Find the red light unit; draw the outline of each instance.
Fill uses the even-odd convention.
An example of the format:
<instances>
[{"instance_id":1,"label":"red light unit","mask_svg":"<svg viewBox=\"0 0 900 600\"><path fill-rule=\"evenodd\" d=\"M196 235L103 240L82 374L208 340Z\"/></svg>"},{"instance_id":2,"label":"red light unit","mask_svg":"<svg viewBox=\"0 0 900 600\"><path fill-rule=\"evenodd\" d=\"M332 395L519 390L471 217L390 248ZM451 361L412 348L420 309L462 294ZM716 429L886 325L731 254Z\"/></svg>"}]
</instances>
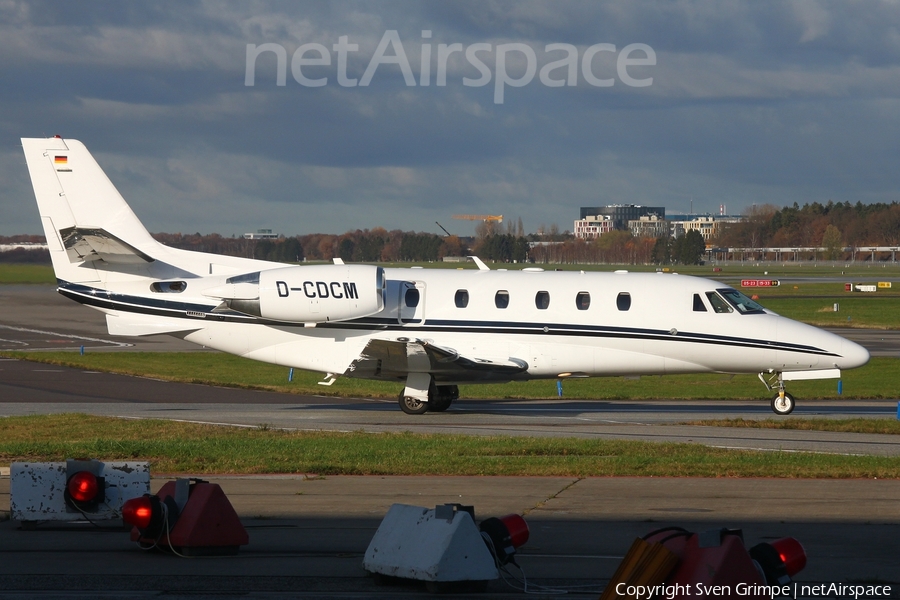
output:
<instances>
[{"instance_id":1,"label":"red light unit","mask_svg":"<svg viewBox=\"0 0 900 600\"><path fill-rule=\"evenodd\" d=\"M149 527L151 523L153 515L153 508L151 500L148 495L133 498L125 502L122 508L122 517L125 522L139 529L145 529Z\"/></svg>"},{"instance_id":2,"label":"red light unit","mask_svg":"<svg viewBox=\"0 0 900 600\"><path fill-rule=\"evenodd\" d=\"M511 563L515 564L514 557L517 548L522 545L528 540L529 532L527 524L522 516L515 514L511 514L500 518L490 518L481 522L479 528L490 540L489 547L501 565Z\"/></svg>"},{"instance_id":3,"label":"red light unit","mask_svg":"<svg viewBox=\"0 0 900 600\"><path fill-rule=\"evenodd\" d=\"M789 583L795 575L806 566L806 554L801 544L795 538L785 537L770 543L760 543L749 550L750 557L756 562L768 585L783 585Z\"/></svg>"},{"instance_id":4,"label":"red light unit","mask_svg":"<svg viewBox=\"0 0 900 600\"><path fill-rule=\"evenodd\" d=\"M93 473L86 471L81 471L74 474L67 483L67 489L71 498L77 502L82 503L90 502L96 498L100 487L97 478Z\"/></svg>"},{"instance_id":5,"label":"red light unit","mask_svg":"<svg viewBox=\"0 0 900 600\"><path fill-rule=\"evenodd\" d=\"M807 558L805 550L798 540L792 537L785 537L770 543L779 555L779 557L783 563L788 574L792 577L801 571L806 566Z\"/></svg>"}]
</instances>

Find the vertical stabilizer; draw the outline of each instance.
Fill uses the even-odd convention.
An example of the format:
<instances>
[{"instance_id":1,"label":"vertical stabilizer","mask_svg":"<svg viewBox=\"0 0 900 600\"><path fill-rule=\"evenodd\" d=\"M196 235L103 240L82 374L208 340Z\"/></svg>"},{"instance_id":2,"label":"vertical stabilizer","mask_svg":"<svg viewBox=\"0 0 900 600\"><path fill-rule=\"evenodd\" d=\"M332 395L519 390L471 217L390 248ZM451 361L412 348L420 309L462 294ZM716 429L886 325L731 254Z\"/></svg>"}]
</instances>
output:
<instances>
[{"instance_id":1,"label":"vertical stabilizer","mask_svg":"<svg viewBox=\"0 0 900 600\"><path fill-rule=\"evenodd\" d=\"M24 152L57 278L71 282L97 281L98 276L93 264L97 259L112 262L152 262L158 246L83 144L78 141L56 137L45 139L22 139Z\"/></svg>"}]
</instances>

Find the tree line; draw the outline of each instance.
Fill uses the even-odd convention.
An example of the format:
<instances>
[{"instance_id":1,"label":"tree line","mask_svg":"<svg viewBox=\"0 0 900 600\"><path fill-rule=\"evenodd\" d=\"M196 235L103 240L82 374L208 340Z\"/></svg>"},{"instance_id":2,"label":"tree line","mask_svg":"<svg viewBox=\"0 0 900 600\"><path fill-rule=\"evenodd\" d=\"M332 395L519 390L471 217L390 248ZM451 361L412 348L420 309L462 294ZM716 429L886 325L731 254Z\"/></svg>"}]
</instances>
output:
<instances>
[{"instance_id":1,"label":"tree line","mask_svg":"<svg viewBox=\"0 0 900 600\"><path fill-rule=\"evenodd\" d=\"M343 234L312 234L268 240L254 240L210 234L153 233L158 241L176 248L281 262L330 261L337 256L347 262L422 262L439 261L448 256L477 255L486 260L498 262L644 264L695 264L701 260L705 250L703 239L697 231L678 238L637 238L627 231L613 231L593 240L576 239L568 232L560 233L556 226L541 226L541 233L525 235L520 219L517 224L507 223L504 228L488 222L477 226L477 237L441 236L425 232L388 231L382 228L349 231ZM816 202L779 208L769 204L752 206L746 211L742 222L724 225L713 245L725 247L825 247L825 258L838 259L846 246L900 246L900 203L853 204L829 201L823 204ZM48 261L47 252L18 251L1 253L0 262ZM6 241L43 241L43 236L11 236Z\"/></svg>"},{"instance_id":2,"label":"tree line","mask_svg":"<svg viewBox=\"0 0 900 600\"><path fill-rule=\"evenodd\" d=\"M536 234L520 235L516 232L501 233L489 230L476 238L466 238L377 228L370 230L358 230L339 234L316 234L255 240L211 234L153 233L153 237L167 246L194 251L243 257L276 262L297 263L308 261L329 261L338 257L347 262L437 262L448 256L463 256L476 255L485 260L504 263L637 264L693 264L698 261L702 252L702 237L699 244L701 250L688 257L681 248L686 247L683 240L659 240L633 237L629 231L613 231L595 240L580 240L566 232L540 236ZM25 259L49 262L48 252L0 253L24 263ZM540 243L531 248L531 241Z\"/></svg>"},{"instance_id":3,"label":"tree line","mask_svg":"<svg viewBox=\"0 0 900 600\"><path fill-rule=\"evenodd\" d=\"M768 204L752 207L745 212L743 222L726 225L714 242L723 247L825 247L827 252L838 253L843 246L900 246L900 202L870 204L828 201L825 205L817 202L804 204L801 208L797 203L781 208Z\"/></svg>"}]
</instances>

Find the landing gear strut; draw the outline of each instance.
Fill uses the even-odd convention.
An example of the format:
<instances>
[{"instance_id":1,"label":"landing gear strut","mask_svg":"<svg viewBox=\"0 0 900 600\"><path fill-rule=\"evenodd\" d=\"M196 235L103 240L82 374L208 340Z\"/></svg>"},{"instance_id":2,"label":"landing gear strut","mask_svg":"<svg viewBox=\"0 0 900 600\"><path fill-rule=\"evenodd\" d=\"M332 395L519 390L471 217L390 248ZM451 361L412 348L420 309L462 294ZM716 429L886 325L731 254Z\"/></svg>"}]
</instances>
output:
<instances>
[{"instance_id":1,"label":"landing gear strut","mask_svg":"<svg viewBox=\"0 0 900 600\"><path fill-rule=\"evenodd\" d=\"M771 409L778 415L784 416L789 414L795 409L795 401L793 396L785 391L784 381L780 372L771 376L767 382L764 372L759 374L759 378L769 391L777 388L778 392L773 398L771 402Z\"/></svg>"}]
</instances>

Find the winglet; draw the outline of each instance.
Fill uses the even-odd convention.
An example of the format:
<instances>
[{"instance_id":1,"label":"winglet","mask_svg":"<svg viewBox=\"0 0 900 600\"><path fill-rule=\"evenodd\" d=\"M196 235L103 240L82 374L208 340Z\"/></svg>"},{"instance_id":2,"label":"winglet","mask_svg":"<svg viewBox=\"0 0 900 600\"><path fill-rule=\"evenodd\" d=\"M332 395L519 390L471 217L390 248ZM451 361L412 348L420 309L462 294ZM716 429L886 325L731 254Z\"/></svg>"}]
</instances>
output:
<instances>
[{"instance_id":1,"label":"winglet","mask_svg":"<svg viewBox=\"0 0 900 600\"><path fill-rule=\"evenodd\" d=\"M491 269L477 256L472 255L468 257L478 266L479 271L487 271Z\"/></svg>"}]
</instances>

